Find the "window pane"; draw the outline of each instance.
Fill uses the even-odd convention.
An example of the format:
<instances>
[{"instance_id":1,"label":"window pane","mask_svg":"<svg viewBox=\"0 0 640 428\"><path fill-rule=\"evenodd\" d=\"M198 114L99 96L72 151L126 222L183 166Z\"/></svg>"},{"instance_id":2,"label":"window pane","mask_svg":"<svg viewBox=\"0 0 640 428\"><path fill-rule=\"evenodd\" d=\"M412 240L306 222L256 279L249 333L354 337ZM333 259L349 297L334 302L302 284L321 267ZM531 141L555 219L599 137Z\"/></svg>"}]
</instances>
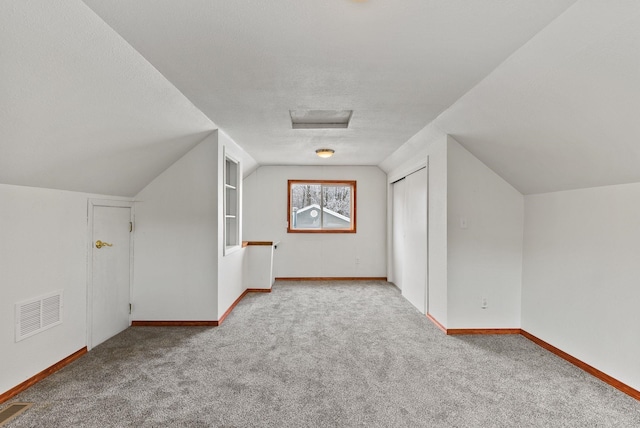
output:
<instances>
[{"instance_id":1,"label":"window pane","mask_svg":"<svg viewBox=\"0 0 640 428\"><path fill-rule=\"evenodd\" d=\"M321 185L317 184L295 184L291 186L291 224L293 229L317 229L321 228L321 215L320 211L321 207Z\"/></svg>"},{"instance_id":2,"label":"window pane","mask_svg":"<svg viewBox=\"0 0 640 428\"><path fill-rule=\"evenodd\" d=\"M351 187L342 185L325 185L322 192L323 204L323 227L328 228L351 228Z\"/></svg>"}]
</instances>

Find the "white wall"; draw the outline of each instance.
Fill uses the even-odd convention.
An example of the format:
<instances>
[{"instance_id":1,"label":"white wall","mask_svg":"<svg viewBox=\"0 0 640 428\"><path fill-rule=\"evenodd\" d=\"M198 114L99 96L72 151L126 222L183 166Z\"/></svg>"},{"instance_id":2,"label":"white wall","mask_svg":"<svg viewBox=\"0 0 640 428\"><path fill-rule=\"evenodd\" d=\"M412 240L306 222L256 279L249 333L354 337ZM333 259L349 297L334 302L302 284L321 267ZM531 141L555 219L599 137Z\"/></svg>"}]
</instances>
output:
<instances>
[{"instance_id":1,"label":"white wall","mask_svg":"<svg viewBox=\"0 0 640 428\"><path fill-rule=\"evenodd\" d=\"M82 348L86 346L87 286L87 252L88 244L87 201L91 198L128 200L123 198L64 191L6 185L0 184L0 295L0 383L1 394ZM16 343L14 303L61 289L64 293L63 323Z\"/></svg>"},{"instance_id":2,"label":"white wall","mask_svg":"<svg viewBox=\"0 0 640 428\"><path fill-rule=\"evenodd\" d=\"M259 245L251 245L246 248L243 269L243 283L246 288L257 289L271 289L274 282L273 267L273 258L275 250L273 246Z\"/></svg>"},{"instance_id":3,"label":"white wall","mask_svg":"<svg viewBox=\"0 0 640 428\"><path fill-rule=\"evenodd\" d=\"M447 135L432 126L427 126L379 165L388 173L388 181L392 182L403 177L428 163L428 251L425 263L429 267L427 275L428 281L427 312L446 327L447 323L447 177ZM392 212L392 198L389 198L387 211ZM388 224L390 231L392 223Z\"/></svg>"},{"instance_id":4,"label":"white wall","mask_svg":"<svg viewBox=\"0 0 640 428\"><path fill-rule=\"evenodd\" d=\"M89 198L125 200L129 198L6 185L0 184L0 334L0 394L86 346L88 228L87 207ZM134 238L134 280L132 287L135 320L216 320L242 292L242 250L217 263L222 243L217 220L221 206L218 202L218 152L223 146L250 168L255 167L255 162L222 133L218 145L218 136L215 132L170 167L138 194L135 205L136 227ZM63 323L19 342L14 342L15 316L14 303L60 289L64 292Z\"/></svg>"},{"instance_id":5,"label":"white wall","mask_svg":"<svg viewBox=\"0 0 640 428\"><path fill-rule=\"evenodd\" d=\"M448 311L447 328L520 328L520 317L524 204L524 197L515 189L465 149L453 137L448 137L448 207L447 211L448 237ZM482 298L487 298L488 307L482 309Z\"/></svg>"},{"instance_id":6,"label":"white wall","mask_svg":"<svg viewBox=\"0 0 640 428\"><path fill-rule=\"evenodd\" d=\"M348 167L338 166L262 166L244 180L244 240L282 241L274 254L274 269L276 277L386 277L386 191L387 187L386 174L377 167L357 166ZM340 179L357 181L357 234L315 234L287 233L287 179L310 179L314 180ZM356 258L360 258L360 263L356 265Z\"/></svg>"},{"instance_id":7,"label":"white wall","mask_svg":"<svg viewBox=\"0 0 640 428\"><path fill-rule=\"evenodd\" d=\"M136 221L133 298L134 307L133 320L216 321L244 291L243 274L243 262L245 248L224 256L223 227L223 157L225 153L239 161L242 168L255 168L255 161L222 131L216 131L159 176L136 196Z\"/></svg>"},{"instance_id":8,"label":"white wall","mask_svg":"<svg viewBox=\"0 0 640 428\"><path fill-rule=\"evenodd\" d=\"M134 255L133 320L217 320L218 302L217 288L218 276L217 254L218 248L218 155L217 132L214 132L155 179L136 196L135 211L136 222Z\"/></svg>"},{"instance_id":9,"label":"white wall","mask_svg":"<svg viewBox=\"0 0 640 428\"><path fill-rule=\"evenodd\" d=\"M636 389L640 389L640 366L637 359L640 354L640 328L638 303L640 299L640 183L526 196L522 306L522 328L532 334Z\"/></svg>"},{"instance_id":10,"label":"white wall","mask_svg":"<svg viewBox=\"0 0 640 428\"><path fill-rule=\"evenodd\" d=\"M448 201L447 186L447 153L448 149L446 137L443 136L429 145L428 172L428 247L427 255L428 259L428 281L427 312L445 327L448 327L448 299L447 286L448 282L447 229L447 205Z\"/></svg>"},{"instance_id":11,"label":"white wall","mask_svg":"<svg viewBox=\"0 0 640 428\"><path fill-rule=\"evenodd\" d=\"M390 183L428 163L428 313L447 328L519 328L520 322L523 222L523 196L472 155L453 139L431 126L427 126L381 164L387 171ZM460 218L467 218L468 229L460 229ZM484 296L488 301L487 309L480 308Z\"/></svg>"}]
</instances>

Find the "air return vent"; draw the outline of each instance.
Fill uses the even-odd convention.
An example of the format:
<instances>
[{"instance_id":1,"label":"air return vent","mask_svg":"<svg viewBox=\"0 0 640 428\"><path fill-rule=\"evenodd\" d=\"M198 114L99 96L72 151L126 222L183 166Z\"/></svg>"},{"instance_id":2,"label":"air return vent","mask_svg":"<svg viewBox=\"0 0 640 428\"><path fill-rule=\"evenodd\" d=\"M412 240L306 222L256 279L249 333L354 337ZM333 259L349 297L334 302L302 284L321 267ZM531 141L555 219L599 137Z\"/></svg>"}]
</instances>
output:
<instances>
[{"instance_id":1,"label":"air return vent","mask_svg":"<svg viewBox=\"0 0 640 428\"><path fill-rule=\"evenodd\" d=\"M63 293L61 290L32 299L20 302L15 305L16 311L16 320L15 341L17 342L61 323L62 319Z\"/></svg>"}]
</instances>

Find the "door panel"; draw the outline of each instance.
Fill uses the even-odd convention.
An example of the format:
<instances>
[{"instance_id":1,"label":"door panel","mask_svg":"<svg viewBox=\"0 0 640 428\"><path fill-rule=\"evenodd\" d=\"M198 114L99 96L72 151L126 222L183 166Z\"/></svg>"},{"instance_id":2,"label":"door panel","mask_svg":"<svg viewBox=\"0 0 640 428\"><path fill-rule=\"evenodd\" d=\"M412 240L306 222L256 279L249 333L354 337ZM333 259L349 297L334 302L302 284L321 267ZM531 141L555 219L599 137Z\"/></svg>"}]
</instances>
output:
<instances>
[{"instance_id":1,"label":"door panel","mask_svg":"<svg viewBox=\"0 0 640 428\"><path fill-rule=\"evenodd\" d=\"M393 282L401 291L403 286L403 278L404 260L405 254L404 250L405 242L405 192L406 180L403 179L393 184L392 243L392 266Z\"/></svg>"},{"instance_id":2,"label":"door panel","mask_svg":"<svg viewBox=\"0 0 640 428\"><path fill-rule=\"evenodd\" d=\"M91 346L96 346L109 338L126 329L129 325L130 279L130 231L131 209L127 207L94 206L93 213L92 269ZM105 243L101 248L97 248L96 241Z\"/></svg>"},{"instance_id":3,"label":"door panel","mask_svg":"<svg viewBox=\"0 0 640 428\"><path fill-rule=\"evenodd\" d=\"M427 261L427 184L428 176L426 167L406 177L405 203L404 230L404 258L402 280L403 280L402 295L422 313L426 315Z\"/></svg>"}]
</instances>

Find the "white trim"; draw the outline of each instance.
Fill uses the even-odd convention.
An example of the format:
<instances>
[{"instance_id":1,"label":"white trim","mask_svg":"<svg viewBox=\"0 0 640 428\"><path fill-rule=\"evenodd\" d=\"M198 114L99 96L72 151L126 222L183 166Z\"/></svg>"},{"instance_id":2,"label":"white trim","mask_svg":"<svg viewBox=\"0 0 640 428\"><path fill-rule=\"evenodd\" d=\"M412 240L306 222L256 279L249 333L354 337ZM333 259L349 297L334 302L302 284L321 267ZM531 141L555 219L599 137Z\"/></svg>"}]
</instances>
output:
<instances>
[{"instance_id":1,"label":"white trim","mask_svg":"<svg viewBox=\"0 0 640 428\"><path fill-rule=\"evenodd\" d=\"M428 155L426 158L421 160L416 164L414 164L408 167L404 168L398 172L396 172L392 175L388 175L388 183L392 184L393 183L406 177L428 166Z\"/></svg>"},{"instance_id":2,"label":"white trim","mask_svg":"<svg viewBox=\"0 0 640 428\"><path fill-rule=\"evenodd\" d=\"M100 199L90 198L88 201L88 206L87 217L88 221L87 238L88 236L87 245L87 294L86 345L88 350L92 350L92 329L93 325L92 321L93 299L93 259L92 255L94 238L93 235L93 216L95 207L105 207L130 208L130 220L134 225L134 231L129 235L130 241L130 265L129 286L130 292L129 301L132 302L133 282L133 265L134 243L133 236L135 231L134 214L134 201ZM131 325L132 314L129 314L129 325Z\"/></svg>"},{"instance_id":3,"label":"white trim","mask_svg":"<svg viewBox=\"0 0 640 428\"><path fill-rule=\"evenodd\" d=\"M222 213L223 231L223 256L231 254L241 249L242 245L241 224L242 226L242 191L242 174L241 163L233 156L227 153L226 146L223 146L222 154L223 184L221 189L223 193L222 197L223 201ZM237 245L227 246L227 223L226 219L227 207L227 159L236 164L236 185L234 189L236 193L236 216L235 214L237 239L238 241Z\"/></svg>"},{"instance_id":4,"label":"white trim","mask_svg":"<svg viewBox=\"0 0 640 428\"><path fill-rule=\"evenodd\" d=\"M394 217L393 203L394 191L392 182L387 182L387 205L386 209L387 213L386 230L386 248L387 276L387 281L395 285L396 278L395 277L396 273L393 264L393 223Z\"/></svg>"},{"instance_id":5,"label":"white trim","mask_svg":"<svg viewBox=\"0 0 640 428\"><path fill-rule=\"evenodd\" d=\"M425 315L429 313L429 286L430 264L430 224L429 220L430 212L429 213L430 207L431 192L430 189L429 156L427 156L425 166L427 174L427 183L426 187L427 191L426 206L426 216L427 214L426 223L427 226L426 231L426 255L427 259L425 263L426 272L425 279Z\"/></svg>"}]
</instances>

